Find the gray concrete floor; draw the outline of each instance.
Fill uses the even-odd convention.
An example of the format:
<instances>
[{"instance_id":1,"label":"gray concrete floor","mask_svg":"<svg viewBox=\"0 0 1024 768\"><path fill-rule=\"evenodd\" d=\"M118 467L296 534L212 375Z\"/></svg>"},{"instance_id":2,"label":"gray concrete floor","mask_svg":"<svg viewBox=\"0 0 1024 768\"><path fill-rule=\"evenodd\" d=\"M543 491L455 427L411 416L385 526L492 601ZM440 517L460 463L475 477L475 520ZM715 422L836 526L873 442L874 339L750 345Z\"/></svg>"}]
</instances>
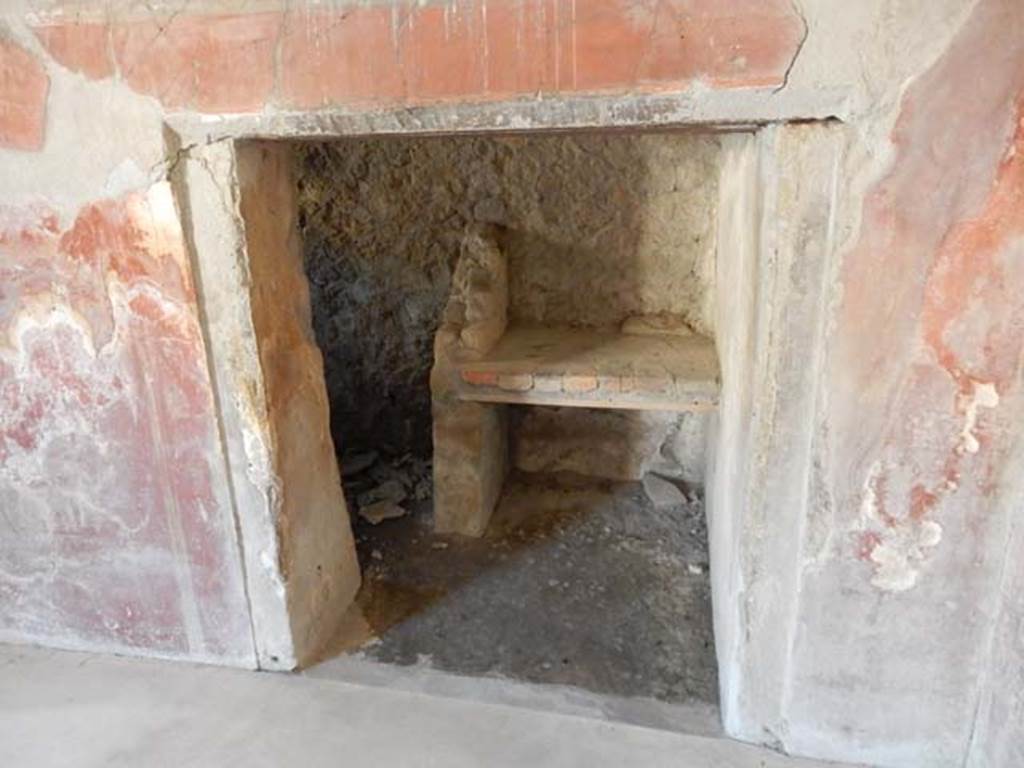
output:
<instances>
[{"instance_id":1,"label":"gray concrete floor","mask_svg":"<svg viewBox=\"0 0 1024 768\"><path fill-rule=\"evenodd\" d=\"M5 646L0 646L0 765L10 768L218 767L319 766L437 766L447 768L578 766L623 766L707 768L821 768L825 763L794 759L731 741L633 726L582 716L410 692L380 685L359 685L305 675L261 673L176 663Z\"/></svg>"},{"instance_id":2,"label":"gray concrete floor","mask_svg":"<svg viewBox=\"0 0 1024 768\"><path fill-rule=\"evenodd\" d=\"M701 499L658 510L649 502L640 483L616 483L564 475L519 475L510 479L486 536L478 540L432 534L428 500L412 515L371 525L357 518L356 537L365 582L357 600L362 620L340 637L334 653L353 652L358 658L387 664L414 665L461 675L494 677L527 683L574 687L611 697L655 700L672 704L717 706L717 684L711 620L706 528Z\"/></svg>"}]
</instances>

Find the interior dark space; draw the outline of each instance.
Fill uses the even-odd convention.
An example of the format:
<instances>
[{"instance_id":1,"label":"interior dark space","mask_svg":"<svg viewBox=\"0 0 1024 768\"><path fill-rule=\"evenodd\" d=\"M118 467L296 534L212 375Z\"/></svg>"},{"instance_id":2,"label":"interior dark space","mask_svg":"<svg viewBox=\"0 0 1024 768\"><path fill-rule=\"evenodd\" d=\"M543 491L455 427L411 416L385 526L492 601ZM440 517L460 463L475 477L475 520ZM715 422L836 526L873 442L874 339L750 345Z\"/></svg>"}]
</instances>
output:
<instances>
[{"instance_id":1,"label":"interior dark space","mask_svg":"<svg viewBox=\"0 0 1024 768\"><path fill-rule=\"evenodd\" d=\"M550 323L572 327L616 328L635 316L673 317L690 333L711 333L717 141L709 135L566 134L545 136L377 138L297 145L299 220L316 337L322 352L334 440L363 573L358 622L349 625L334 648L368 660L539 684L570 686L609 696L714 704L717 698L703 493L707 414L582 408L508 406L510 467L500 501L483 537L440 535L433 531L431 372L434 344L467 230L492 227L508 263L509 322Z\"/></svg>"}]
</instances>

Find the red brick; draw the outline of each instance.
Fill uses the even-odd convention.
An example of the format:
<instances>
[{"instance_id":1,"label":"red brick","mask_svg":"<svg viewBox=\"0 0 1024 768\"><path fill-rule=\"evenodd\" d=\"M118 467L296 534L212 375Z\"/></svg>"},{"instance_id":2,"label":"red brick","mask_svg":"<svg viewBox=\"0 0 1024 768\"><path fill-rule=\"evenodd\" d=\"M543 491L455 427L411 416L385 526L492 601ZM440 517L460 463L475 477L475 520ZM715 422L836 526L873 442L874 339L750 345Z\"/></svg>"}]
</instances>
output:
<instances>
[{"instance_id":1,"label":"red brick","mask_svg":"<svg viewBox=\"0 0 1024 768\"><path fill-rule=\"evenodd\" d=\"M493 371L486 371L464 370L461 374L462 380L466 383L473 386L498 386L498 374Z\"/></svg>"},{"instance_id":2,"label":"red brick","mask_svg":"<svg viewBox=\"0 0 1024 768\"><path fill-rule=\"evenodd\" d=\"M40 61L34 56L16 45L0 39L0 145L23 150L39 150L44 144L46 104L49 87L49 79Z\"/></svg>"}]
</instances>

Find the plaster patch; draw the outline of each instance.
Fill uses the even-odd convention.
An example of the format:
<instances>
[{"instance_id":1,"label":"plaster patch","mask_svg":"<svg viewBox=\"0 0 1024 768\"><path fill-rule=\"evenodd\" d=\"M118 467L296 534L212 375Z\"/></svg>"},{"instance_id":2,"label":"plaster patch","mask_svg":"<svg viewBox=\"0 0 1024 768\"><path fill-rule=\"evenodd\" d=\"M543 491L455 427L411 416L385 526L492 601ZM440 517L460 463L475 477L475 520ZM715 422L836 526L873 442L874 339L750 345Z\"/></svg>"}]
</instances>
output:
<instances>
[{"instance_id":1,"label":"plaster patch","mask_svg":"<svg viewBox=\"0 0 1024 768\"><path fill-rule=\"evenodd\" d=\"M11 322L8 331L8 338L10 345L16 352L16 359L27 366L29 354L26 338L32 331L44 331L60 325L65 325L75 330L80 336L83 349L87 351L90 358L95 358L97 354L94 338L89 325L81 315L51 292L23 298L21 309ZM22 367L19 372L24 373L26 369Z\"/></svg>"},{"instance_id":2,"label":"plaster patch","mask_svg":"<svg viewBox=\"0 0 1024 768\"><path fill-rule=\"evenodd\" d=\"M929 550L937 546L941 540L943 531L941 525L933 520L921 519L913 515L895 516L886 510L885 490L889 468L877 461L870 467L862 489L859 518L856 529L860 542L858 550L860 558L873 564L874 573L870 583L878 589L889 592L905 592L916 585L920 571L920 566Z\"/></svg>"},{"instance_id":3,"label":"plaster patch","mask_svg":"<svg viewBox=\"0 0 1024 768\"><path fill-rule=\"evenodd\" d=\"M138 189L145 188L151 181L147 175L133 158L127 158L122 161L108 174L103 187L102 194L106 197L117 197Z\"/></svg>"},{"instance_id":4,"label":"plaster patch","mask_svg":"<svg viewBox=\"0 0 1024 768\"><path fill-rule=\"evenodd\" d=\"M920 569L916 566L924 557L923 550L936 546L942 538L942 527L934 521L924 521L918 526L900 526L893 529L892 534L884 538L870 553L870 560L877 566L871 584L885 591L900 592L913 588L917 582Z\"/></svg>"},{"instance_id":5,"label":"plaster patch","mask_svg":"<svg viewBox=\"0 0 1024 768\"><path fill-rule=\"evenodd\" d=\"M280 576L280 570L278 566L278 557L276 551L276 547L274 547L272 552L269 548L264 550L260 553L259 560L261 565L265 571L269 581L274 589L282 600L286 598L286 591L284 582Z\"/></svg>"},{"instance_id":6,"label":"plaster patch","mask_svg":"<svg viewBox=\"0 0 1024 768\"><path fill-rule=\"evenodd\" d=\"M973 381L973 389L970 395L961 396L958 406L964 415L964 423L956 450L959 454L966 453L976 454L979 450L980 445L975 431L977 427L978 415L978 409L981 407L993 409L999 405L999 396L994 383Z\"/></svg>"}]
</instances>

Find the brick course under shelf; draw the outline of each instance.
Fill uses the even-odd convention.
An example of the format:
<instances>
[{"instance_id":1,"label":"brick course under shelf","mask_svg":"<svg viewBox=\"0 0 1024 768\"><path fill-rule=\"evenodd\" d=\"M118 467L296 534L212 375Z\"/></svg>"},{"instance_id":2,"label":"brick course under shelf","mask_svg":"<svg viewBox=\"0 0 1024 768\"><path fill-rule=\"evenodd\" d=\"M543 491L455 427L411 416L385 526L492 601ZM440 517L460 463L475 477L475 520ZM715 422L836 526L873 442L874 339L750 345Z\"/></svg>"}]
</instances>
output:
<instances>
[{"instance_id":1,"label":"brick course under shelf","mask_svg":"<svg viewBox=\"0 0 1024 768\"><path fill-rule=\"evenodd\" d=\"M717 406L719 395L719 370L714 342L700 335L631 334L585 329L541 327L510 327L496 346L480 359L458 363L458 392L460 399L481 402L621 409L688 411L710 410Z\"/></svg>"}]
</instances>

